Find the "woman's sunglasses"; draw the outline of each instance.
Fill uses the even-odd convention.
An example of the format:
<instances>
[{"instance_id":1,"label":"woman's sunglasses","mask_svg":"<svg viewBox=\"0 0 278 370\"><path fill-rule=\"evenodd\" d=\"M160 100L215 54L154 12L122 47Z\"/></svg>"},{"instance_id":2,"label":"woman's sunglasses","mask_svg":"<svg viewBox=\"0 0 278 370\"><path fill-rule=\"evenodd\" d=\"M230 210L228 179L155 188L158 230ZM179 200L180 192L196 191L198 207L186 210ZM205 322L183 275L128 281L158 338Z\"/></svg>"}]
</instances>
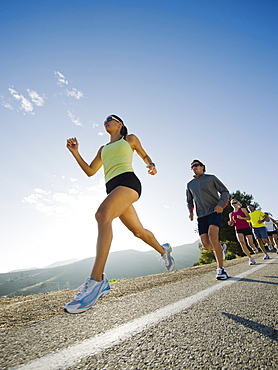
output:
<instances>
[{"instance_id":1,"label":"woman's sunglasses","mask_svg":"<svg viewBox=\"0 0 278 370\"><path fill-rule=\"evenodd\" d=\"M110 118L109 116L106 120L106 122L111 122L109 121L115 120L120 123L123 123L116 118L110 116Z\"/></svg>"}]
</instances>

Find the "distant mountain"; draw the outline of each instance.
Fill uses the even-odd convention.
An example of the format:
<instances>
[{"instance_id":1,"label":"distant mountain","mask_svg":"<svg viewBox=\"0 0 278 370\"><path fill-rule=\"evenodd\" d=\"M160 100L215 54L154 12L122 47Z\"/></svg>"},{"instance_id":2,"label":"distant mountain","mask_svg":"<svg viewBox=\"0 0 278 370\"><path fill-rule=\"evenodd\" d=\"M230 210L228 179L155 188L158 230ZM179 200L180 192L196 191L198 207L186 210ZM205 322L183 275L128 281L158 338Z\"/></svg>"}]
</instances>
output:
<instances>
[{"instance_id":1,"label":"distant mountain","mask_svg":"<svg viewBox=\"0 0 278 370\"><path fill-rule=\"evenodd\" d=\"M78 259L72 259L68 260L58 261L50 265L43 267L46 268L52 268L66 265L79 261Z\"/></svg>"},{"instance_id":2,"label":"distant mountain","mask_svg":"<svg viewBox=\"0 0 278 370\"><path fill-rule=\"evenodd\" d=\"M8 272L10 273L21 272L22 271L33 270L37 269L37 267L34 267L30 268L18 269L14 270Z\"/></svg>"},{"instance_id":3,"label":"distant mountain","mask_svg":"<svg viewBox=\"0 0 278 370\"><path fill-rule=\"evenodd\" d=\"M54 267L50 267L39 269L27 270L0 274L0 296L4 296L11 297L20 295L22 296L65 289L75 289L83 283L86 277L90 274L95 258L88 258L79 261ZM134 250L127 250L125 251L111 252L108 259L105 272L110 280L115 279L132 278L165 272L165 267L161 264L160 257L154 250L146 252L142 252ZM199 260L200 251L198 247L199 241L194 243L178 246L173 248L173 255L175 259L177 270L192 266Z\"/></svg>"}]
</instances>

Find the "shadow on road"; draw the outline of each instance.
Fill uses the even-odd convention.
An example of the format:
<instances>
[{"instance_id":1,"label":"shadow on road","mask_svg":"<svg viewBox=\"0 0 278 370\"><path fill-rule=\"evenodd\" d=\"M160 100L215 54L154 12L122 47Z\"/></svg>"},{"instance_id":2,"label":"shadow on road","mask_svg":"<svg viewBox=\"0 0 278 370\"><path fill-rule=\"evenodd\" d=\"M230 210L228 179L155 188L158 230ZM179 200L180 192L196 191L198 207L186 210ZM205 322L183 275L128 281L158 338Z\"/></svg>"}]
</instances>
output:
<instances>
[{"instance_id":1,"label":"shadow on road","mask_svg":"<svg viewBox=\"0 0 278 370\"><path fill-rule=\"evenodd\" d=\"M242 281L246 282L261 283L265 284L278 285L278 282L272 282L260 280L244 278L232 277L228 279L231 280ZM276 278L278 277L270 276L266 276L266 278Z\"/></svg>"},{"instance_id":2,"label":"shadow on road","mask_svg":"<svg viewBox=\"0 0 278 370\"><path fill-rule=\"evenodd\" d=\"M237 315L229 314L231 313L222 312L223 315L253 330L255 330L261 334L266 336L278 342L278 331L273 328L248 319L246 319Z\"/></svg>"}]
</instances>

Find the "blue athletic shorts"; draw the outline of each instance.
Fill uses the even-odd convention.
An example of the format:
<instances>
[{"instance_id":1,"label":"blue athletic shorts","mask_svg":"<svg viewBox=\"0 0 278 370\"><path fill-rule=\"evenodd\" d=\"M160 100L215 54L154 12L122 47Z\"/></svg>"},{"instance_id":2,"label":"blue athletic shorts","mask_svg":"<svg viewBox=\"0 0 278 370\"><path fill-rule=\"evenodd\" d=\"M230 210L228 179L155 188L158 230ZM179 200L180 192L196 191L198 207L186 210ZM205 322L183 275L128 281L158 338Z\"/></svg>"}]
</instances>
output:
<instances>
[{"instance_id":1,"label":"blue athletic shorts","mask_svg":"<svg viewBox=\"0 0 278 370\"><path fill-rule=\"evenodd\" d=\"M219 227L220 229L222 226L222 213L218 213L214 212L214 213L198 218L198 227L199 235L206 234L208 234L208 230L210 225L215 225Z\"/></svg>"},{"instance_id":2,"label":"blue athletic shorts","mask_svg":"<svg viewBox=\"0 0 278 370\"><path fill-rule=\"evenodd\" d=\"M268 239L267 231L266 227L260 227L258 228L253 228L254 235L256 239Z\"/></svg>"}]
</instances>

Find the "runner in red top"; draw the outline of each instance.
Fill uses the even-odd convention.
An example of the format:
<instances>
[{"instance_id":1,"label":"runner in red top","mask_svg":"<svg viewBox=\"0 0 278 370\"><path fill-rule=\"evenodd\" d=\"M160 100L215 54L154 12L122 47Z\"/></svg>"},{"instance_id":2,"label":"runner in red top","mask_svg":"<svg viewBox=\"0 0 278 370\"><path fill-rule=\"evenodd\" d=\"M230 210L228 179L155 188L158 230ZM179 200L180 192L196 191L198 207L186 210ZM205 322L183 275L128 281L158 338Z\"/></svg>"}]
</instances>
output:
<instances>
[{"instance_id":1,"label":"runner in red top","mask_svg":"<svg viewBox=\"0 0 278 370\"><path fill-rule=\"evenodd\" d=\"M234 210L234 211L229 214L229 218L228 225L235 227L236 235L239 242L243 251L249 258L249 265L253 265L256 263L254 258L251 257L249 250L246 244L245 237L247 240L248 244L254 253L259 253L253 241L253 236L251 227L247 220L250 220L250 216L245 208L241 208L240 202L235 199L231 199L231 204Z\"/></svg>"}]
</instances>

